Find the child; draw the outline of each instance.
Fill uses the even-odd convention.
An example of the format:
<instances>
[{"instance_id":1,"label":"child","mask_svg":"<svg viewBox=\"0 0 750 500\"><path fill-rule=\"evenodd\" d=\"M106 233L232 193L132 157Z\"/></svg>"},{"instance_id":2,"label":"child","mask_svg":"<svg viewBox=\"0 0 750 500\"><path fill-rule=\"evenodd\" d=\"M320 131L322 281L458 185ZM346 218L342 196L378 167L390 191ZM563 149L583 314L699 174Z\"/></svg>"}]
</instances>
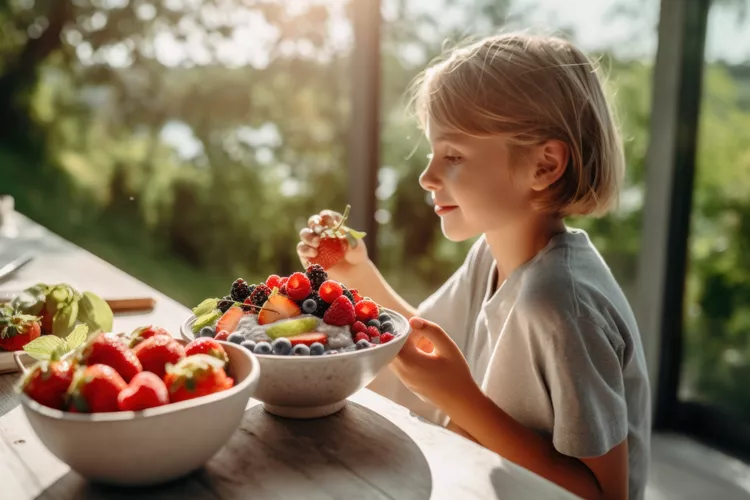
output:
<instances>
[{"instance_id":1,"label":"child","mask_svg":"<svg viewBox=\"0 0 750 500\"><path fill-rule=\"evenodd\" d=\"M396 360L371 386L377 391L585 498L643 499L649 458L650 428L650 398L644 354L636 322L624 294L585 232L565 227L564 216L603 214L615 203L624 171L623 146L593 64L571 44L561 39L514 34L492 37L453 52L443 61L429 68L416 83L414 101L419 119L434 152L419 184L431 193L444 235L455 242L481 235L456 273L415 311L391 289L368 258L364 244L353 249L328 274L410 318L413 333ZM313 227L337 220L339 215L328 211L310 218L310 226L302 231L298 252L302 262L315 255L319 239Z\"/></svg>"}]
</instances>

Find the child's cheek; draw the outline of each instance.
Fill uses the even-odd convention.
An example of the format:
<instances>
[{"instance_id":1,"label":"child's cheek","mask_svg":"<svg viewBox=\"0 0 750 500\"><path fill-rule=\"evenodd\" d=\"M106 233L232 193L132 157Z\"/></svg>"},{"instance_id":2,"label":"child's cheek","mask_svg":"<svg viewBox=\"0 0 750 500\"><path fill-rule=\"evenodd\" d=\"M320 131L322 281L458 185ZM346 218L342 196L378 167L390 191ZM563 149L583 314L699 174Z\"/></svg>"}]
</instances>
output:
<instances>
[{"instance_id":1,"label":"child's cheek","mask_svg":"<svg viewBox=\"0 0 750 500\"><path fill-rule=\"evenodd\" d=\"M446 181L451 182L455 182L459 178L461 170L461 166L459 163L458 165L454 164L449 164L445 169L444 177Z\"/></svg>"}]
</instances>

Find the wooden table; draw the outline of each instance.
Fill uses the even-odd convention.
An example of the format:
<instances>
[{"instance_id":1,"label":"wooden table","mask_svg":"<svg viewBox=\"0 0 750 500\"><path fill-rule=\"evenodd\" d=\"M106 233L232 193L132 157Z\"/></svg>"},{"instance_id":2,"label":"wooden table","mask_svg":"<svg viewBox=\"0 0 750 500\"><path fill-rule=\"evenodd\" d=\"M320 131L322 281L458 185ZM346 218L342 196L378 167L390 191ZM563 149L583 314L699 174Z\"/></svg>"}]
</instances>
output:
<instances>
[{"instance_id":1,"label":"wooden table","mask_svg":"<svg viewBox=\"0 0 750 500\"><path fill-rule=\"evenodd\" d=\"M122 498L185 499L392 499L405 500L448 499L569 499L575 497L557 486L444 429L420 421L403 408L368 390L355 394L343 410L331 417L309 421L284 420L267 414L256 400L250 400L243 423L227 444L204 468L181 480L156 488L130 490L92 484L72 471L44 448L31 429L13 391L18 375L0 376L0 500L49 499L118 499ZM0 240L0 254L31 247L39 253L37 259L8 281L0 282L0 291L17 290L37 282L67 282L109 298L151 295L158 301L154 312L145 315L116 318L115 331L127 331L142 324L153 323L165 327L177 335L179 324L190 313L187 309L92 255L60 238L25 218L19 217L22 237L12 240ZM153 460L169 460L169 449L161 456Z\"/></svg>"}]
</instances>

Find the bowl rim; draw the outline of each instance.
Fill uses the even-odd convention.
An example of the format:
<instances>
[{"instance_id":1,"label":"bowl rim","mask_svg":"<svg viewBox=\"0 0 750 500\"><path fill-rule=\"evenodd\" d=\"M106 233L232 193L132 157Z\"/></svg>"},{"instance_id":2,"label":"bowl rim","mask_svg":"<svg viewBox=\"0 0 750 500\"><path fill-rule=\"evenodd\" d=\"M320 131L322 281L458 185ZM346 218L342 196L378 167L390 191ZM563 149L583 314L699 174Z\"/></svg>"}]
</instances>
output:
<instances>
[{"instance_id":1,"label":"bowl rim","mask_svg":"<svg viewBox=\"0 0 750 500\"><path fill-rule=\"evenodd\" d=\"M245 390L251 385L256 384L260 378L260 364L256 356L252 353L238 345L222 341L217 341L223 345L228 345L232 349L242 352L250 361L250 371L244 380L230 388L216 393L188 400L139 411L127 411L92 413L74 413L51 408L38 403L22 392L18 394L23 406L37 413L54 419L61 420L94 423L140 420L152 418L189 409L195 407L214 403L220 400L229 398Z\"/></svg>"},{"instance_id":2,"label":"bowl rim","mask_svg":"<svg viewBox=\"0 0 750 500\"><path fill-rule=\"evenodd\" d=\"M304 362L309 363L324 362L332 358L339 359L361 355L371 352L379 348L385 348L391 345L403 345L412 332L412 328L409 321L405 316L398 312L388 308L381 307L381 310L392 316L397 316L401 322L405 325L405 331L401 334L394 336L394 339L386 344L375 344L371 347L366 349L344 352L339 352L332 356L323 355L319 356L283 356L271 354L252 354L258 358L264 360L287 359L292 359L296 362ZM189 342L198 338L194 336L190 338L186 335L186 331L192 332L191 325L197 318L193 313L180 325L180 334L185 341Z\"/></svg>"}]
</instances>

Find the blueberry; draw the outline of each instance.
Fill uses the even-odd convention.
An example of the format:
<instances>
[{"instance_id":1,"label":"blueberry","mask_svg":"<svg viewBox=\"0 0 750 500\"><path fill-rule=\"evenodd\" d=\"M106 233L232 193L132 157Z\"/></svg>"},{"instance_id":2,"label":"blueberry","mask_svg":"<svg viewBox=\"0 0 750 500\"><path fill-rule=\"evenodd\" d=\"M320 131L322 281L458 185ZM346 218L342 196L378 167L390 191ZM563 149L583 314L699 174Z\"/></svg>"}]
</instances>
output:
<instances>
[{"instance_id":1,"label":"blueberry","mask_svg":"<svg viewBox=\"0 0 750 500\"><path fill-rule=\"evenodd\" d=\"M238 344L242 344L245 340L245 339L244 335L238 332L237 332L230 334L227 340L232 343Z\"/></svg>"},{"instance_id":2,"label":"blueberry","mask_svg":"<svg viewBox=\"0 0 750 500\"><path fill-rule=\"evenodd\" d=\"M270 343L265 341L262 341L257 343L254 349L254 353L257 354L271 354L272 350L272 347Z\"/></svg>"},{"instance_id":3,"label":"blueberry","mask_svg":"<svg viewBox=\"0 0 750 500\"><path fill-rule=\"evenodd\" d=\"M384 323L392 320L391 316L385 313L384 313L380 315L378 319L381 323Z\"/></svg>"},{"instance_id":4,"label":"blueberry","mask_svg":"<svg viewBox=\"0 0 750 500\"><path fill-rule=\"evenodd\" d=\"M317 302L313 299L309 299L309 298L303 301L302 308L303 312L307 314L314 314L318 307L318 306Z\"/></svg>"},{"instance_id":5,"label":"blueberry","mask_svg":"<svg viewBox=\"0 0 750 500\"><path fill-rule=\"evenodd\" d=\"M248 340L241 342L241 346L247 349L253 353L256 347L256 342L251 340Z\"/></svg>"},{"instance_id":6,"label":"blueberry","mask_svg":"<svg viewBox=\"0 0 750 500\"><path fill-rule=\"evenodd\" d=\"M359 350L365 349L371 347L370 341L362 339L356 343L356 349Z\"/></svg>"},{"instance_id":7,"label":"blueberry","mask_svg":"<svg viewBox=\"0 0 750 500\"><path fill-rule=\"evenodd\" d=\"M366 325L369 326L373 326L380 330L381 326L381 322L376 319L372 319L372 320L367 321Z\"/></svg>"},{"instance_id":8,"label":"blueberry","mask_svg":"<svg viewBox=\"0 0 750 500\"><path fill-rule=\"evenodd\" d=\"M214 337L216 332L214 328L209 326L205 326L207 327L204 327L200 330L199 335L201 337L209 337L213 338Z\"/></svg>"},{"instance_id":9,"label":"blueberry","mask_svg":"<svg viewBox=\"0 0 750 500\"><path fill-rule=\"evenodd\" d=\"M310 355L315 356L321 355L325 353L325 348L322 343L316 342L310 346Z\"/></svg>"},{"instance_id":10,"label":"blueberry","mask_svg":"<svg viewBox=\"0 0 750 500\"><path fill-rule=\"evenodd\" d=\"M292 350L292 346L291 341L287 338L283 337L277 339L273 341L272 345L273 349L273 353L279 355L289 355Z\"/></svg>"},{"instance_id":11,"label":"blueberry","mask_svg":"<svg viewBox=\"0 0 750 500\"><path fill-rule=\"evenodd\" d=\"M389 333L394 333L394 326L392 322L391 321L387 321L383 323L382 322L380 329L382 333L388 332Z\"/></svg>"},{"instance_id":12,"label":"blueberry","mask_svg":"<svg viewBox=\"0 0 750 500\"><path fill-rule=\"evenodd\" d=\"M371 337L370 339L370 343L373 344L380 344L380 337L378 336L376 337Z\"/></svg>"},{"instance_id":13,"label":"blueberry","mask_svg":"<svg viewBox=\"0 0 750 500\"><path fill-rule=\"evenodd\" d=\"M303 344L299 344L295 346L294 346L292 350L292 354L294 355L301 356L305 356L310 355L310 349L307 345Z\"/></svg>"}]
</instances>

